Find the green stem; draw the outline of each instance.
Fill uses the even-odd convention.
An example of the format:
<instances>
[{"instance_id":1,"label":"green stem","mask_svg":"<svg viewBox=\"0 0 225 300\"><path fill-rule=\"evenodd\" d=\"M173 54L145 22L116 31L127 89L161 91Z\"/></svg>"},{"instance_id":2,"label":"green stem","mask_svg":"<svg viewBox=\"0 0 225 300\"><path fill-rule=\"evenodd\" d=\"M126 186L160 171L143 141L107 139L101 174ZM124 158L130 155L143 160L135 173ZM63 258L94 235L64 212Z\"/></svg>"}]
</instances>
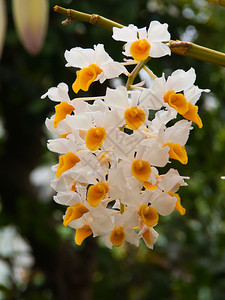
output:
<instances>
[{"instance_id":1,"label":"green stem","mask_svg":"<svg viewBox=\"0 0 225 300\"><path fill-rule=\"evenodd\" d=\"M172 52L180 55L190 57L207 62L219 65L225 67L225 54L208 48L197 45L192 43L180 41L174 41L170 40L172 41L167 42ZM78 21L88 22L94 25L102 27L106 29L110 30L114 27L122 28L124 26L118 23L117 23L105 18L98 15L93 14L93 15L82 13L78 11L63 8L59 6L54 6L54 10L60 14L64 15L68 18L63 24L67 24L75 20L80 20ZM218 0L214 1L221 5L225 4L225 0L216 1ZM131 81L133 77L131 77L130 82L128 78L128 85L132 84ZM143 66L139 69L143 68L144 64Z\"/></svg>"},{"instance_id":2,"label":"green stem","mask_svg":"<svg viewBox=\"0 0 225 300\"><path fill-rule=\"evenodd\" d=\"M147 66L142 67L144 68L144 69L154 81L157 77Z\"/></svg>"},{"instance_id":3,"label":"green stem","mask_svg":"<svg viewBox=\"0 0 225 300\"><path fill-rule=\"evenodd\" d=\"M144 68L144 67L150 59L150 57L149 57L143 61L139 62L137 66L135 67L131 73L131 74L128 78L126 85L127 90L130 90L131 88L132 83L133 85L134 80L142 68Z\"/></svg>"},{"instance_id":4,"label":"green stem","mask_svg":"<svg viewBox=\"0 0 225 300\"><path fill-rule=\"evenodd\" d=\"M96 14L92 14L81 13L81 12L70 9L66 9L56 5L54 8L54 11L67 17L70 21L76 20L90 23L96 26L97 26L110 30L112 30L113 27L117 27L121 28L124 26L120 24L112 21Z\"/></svg>"},{"instance_id":5,"label":"green stem","mask_svg":"<svg viewBox=\"0 0 225 300\"><path fill-rule=\"evenodd\" d=\"M221 6L225 7L225 0L206 0L208 1Z\"/></svg>"},{"instance_id":6,"label":"green stem","mask_svg":"<svg viewBox=\"0 0 225 300\"><path fill-rule=\"evenodd\" d=\"M171 51L176 54L194 58L200 60L211 63L219 65L225 67L225 54L211 49L194 44L189 42L177 41L170 41L169 44Z\"/></svg>"}]
</instances>

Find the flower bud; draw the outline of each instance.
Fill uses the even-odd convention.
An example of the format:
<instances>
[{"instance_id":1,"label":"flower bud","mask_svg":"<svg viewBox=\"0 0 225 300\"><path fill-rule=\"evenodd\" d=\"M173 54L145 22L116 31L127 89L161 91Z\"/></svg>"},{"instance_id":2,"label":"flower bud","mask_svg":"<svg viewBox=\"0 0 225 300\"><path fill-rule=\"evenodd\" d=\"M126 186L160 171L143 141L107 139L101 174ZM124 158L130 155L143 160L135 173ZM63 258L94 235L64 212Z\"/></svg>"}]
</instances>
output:
<instances>
[{"instance_id":1,"label":"flower bud","mask_svg":"<svg viewBox=\"0 0 225 300\"><path fill-rule=\"evenodd\" d=\"M0 0L0 59L1 57L1 56L4 44L6 28L7 20L5 5L5 0Z\"/></svg>"},{"instance_id":2,"label":"flower bud","mask_svg":"<svg viewBox=\"0 0 225 300\"><path fill-rule=\"evenodd\" d=\"M37 55L41 51L44 41L47 29L48 21L48 0L13 0L13 15L16 28L21 41L23 45L28 52L33 55Z\"/></svg>"}]
</instances>

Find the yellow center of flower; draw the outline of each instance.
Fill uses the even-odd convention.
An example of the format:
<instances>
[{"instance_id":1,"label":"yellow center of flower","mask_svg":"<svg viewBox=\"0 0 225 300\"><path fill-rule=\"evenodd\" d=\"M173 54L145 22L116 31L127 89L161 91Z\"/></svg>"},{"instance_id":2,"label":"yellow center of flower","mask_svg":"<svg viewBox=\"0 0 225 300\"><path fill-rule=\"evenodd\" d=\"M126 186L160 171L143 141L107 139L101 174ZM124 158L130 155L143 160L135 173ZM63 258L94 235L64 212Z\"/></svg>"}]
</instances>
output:
<instances>
[{"instance_id":1,"label":"yellow center of flower","mask_svg":"<svg viewBox=\"0 0 225 300\"><path fill-rule=\"evenodd\" d=\"M135 61L142 61L146 59L149 55L149 52L151 47L149 43L146 39L141 39L143 40L138 40L132 43L130 47L130 52Z\"/></svg>"},{"instance_id":2,"label":"yellow center of flower","mask_svg":"<svg viewBox=\"0 0 225 300\"><path fill-rule=\"evenodd\" d=\"M77 203L67 208L66 214L64 218L63 224L64 226L68 226L68 224L74 220L78 219L83 216L83 214L88 212L89 211L84 205L80 203Z\"/></svg>"},{"instance_id":3,"label":"yellow center of flower","mask_svg":"<svg viewBox=\"0 0 225 300\"><path fill-rule=\"evenodd\" d=\"M169 195L173 197L175 196L177 199L175 207L176 211L177 209L181 215L184 215L186 211L186 210L181 204L180 196L176 193L170 192L168 192Z\"/></svg>"},{"instance_id":4,"label":"yellow center of flower","mask_svg":"<svg viewBox=\"0 0 225 300\"><path fill-rule=\"evenodd\" d=\"M163 98L165 103L167 103L172 107L177 110L178 113L182 115L186 113L188 110L188 103L186 99L183 94L179 93L176 94L174 91L167 91Z\"/></svg>"},{"instance_id":5,"label":"yellow center of flower","mask_svg":"<svg viewBox=\"0 0 225 300\"><path fill-rule=\"evenodd\" d=\"M71 191L75 191L74 192L77 190L76 187L77 182L78 181L74 180L72 186L71 187Z\"/></svg>"},{"instance_id":6,"label":"yellow center of flower","mask_svg":"<svg viewBox=\"0 0 225 300\"><path fill-rule=\"evenodd\" d=\"M145 120L146 119L145 114L143 110L138 108L139 107L131 107L127 109L124 114L125 121L129 128L135 130L139 128Z\"/></svg>"},{"instance_id":7,"label":"yellow center of flower","mask_svg":"<svg viewBox=\"0 0 225 300\"><path fill-rule=\"evenodd\" d=\"M67 154L59 156L59 163L58 168L56 172L57 179L58 178L61 176L62 172L63 173L74 166L80 161L79 157L78 157L74 154L75 153L69 152Z\"/></svg>"},{"instance_id":8,"label":"yellow center of flower","mask_svg":"<svg viewBox=\"0 0 225 300\"><path fill-rule=\"evenodd\" d=\"M184 115L183 113L183 117L187 119L188 120L190 120L197 124L199 128L202 128L203 126L202 121L198 114L198 108L197 106L192 104L193 103L188 102L188 110Z\"/></svg>"},{"instance_id":9,"label":"yellow center of flower","mask_svg":"<svg viewBox=\"0 0 225 300\"><path fill-rule=\"evenodd\" d=\"M87 200L90 205L94 207L96 207L105 197L105 196L109 189L106 183L104 182L100 182L96 184L89 187L87 194Z\"/></svg>"},{"instance_id":10,"label":"yellow center of flower","mask_svg":"<svg viewBox=\"0 0 225 300\"><path fill-rule=\"evenodd\" d=\"M92 231L89 225L85 225L81 228L76 229L75 239L75 243L78 245L81 245L84 239L91 235L92 233Z\"/></svg>"},{"instance_id":11,"label":"yellow center of flower","mask_svg":"<svg viewBox=\"0 0 225 300\"><path fill-rule=\"evenodd\" d=\"M114 246L118 247L122 245L124 243L125 239L125 235L124 228L122 226L118 226L116 227L115 227L111 233L110 238L110 240Z\"/></svg>"},{"instance_id":12,"label":"yellow center of flower","mask_svg":"<svg viewBox=\"0 0 225 300\"><path fill-rule=\"evenodd\" d=\"M68 134L70 134L70 132L68 133L62 134L58 137L63 138L67 138Z\"/></svg>"},{"instance_id":13,"label":"yellow center of flower","mask_svg":"<svg viewBox=\"0 0 225 300\"><path fill-rule=\"evenodd\" d=\"M159 217L159 216L156 209L150 206L144 205L142 205L137 213L142 217L143 221L147 226L152 227L157 224Z\"/></svg>"},{"instance_id":14,"label":"yellow center of flower","mask_svg":"<svg viewBox=\"0 0 225 300\"><path fill-rule=\"evenodd\" d=\"M68 114L70 114L74 111L74 107L66 102L65 101L55 106L55 112L56 110L54 121L54 128L56 128L59 122L66 118L67 113Z\"/></svg>"},{"instance_id":15,"label":"yellow center of flower","mask_svg":"<svg viewBox=\"0 0 225 300\"><path fill-rule=\"evenodd\" d=\"M153 242L154 241L152 235L150 234L150 230L146 230L142 235L143 239L146 239L144 240L148 243L147 244L151 245Z\"/></svg>"},{"instance_id":16,"label":"yellow center of flower","mask_svg":"<svg viewBox=\"0 0 225 300\"><path fill-rule=\"evenodd\" d=\"M106 135L105 129L102 127L95 127L97 128L93 128L89 129L86 135L86 145L88 149L94 151L100 148L102 145Z\"/></svg>"},{"instance_id":17,"label":"yellow center of flower","mask_svg":"<svg viewBox=\"0 0 225 300\"><path fill-rule=\"evenodd\" d=\"M75 81L72 86L74 92L77 93L80 89L84 91L88 91L90 85L97 77L102 71L102 69L98 66L96 64L92 64L87 67L82 69L81 70L76 72L77 77Z\"/></svg>"},{"instance_id":18,"label":"yellow center of flower","mask_svg":"<svg viewBox=\"0 0 225 300\"><path fill-rule=\"evenodd\" d=\"M170 148L169 153L169 157L173 159L175 159L179 161L183 164L187 164L188 160L187 152L186 151L185 146L181 146L180 144L176 144L169 142L171 143L167 143L163 146L169 146Z\"/></svg>"},{"instance_id":19,"label":"yellow center of flower","mask_svg":"<svg viewBox=\"0 0 225 300\"><path fill-rule=\"evenodd\" d=\"M159 187L156 186L158 185L154 185L149 182L145 181L147 182L144 182L144 186L146 189L151 191Z\"/></svg>"},{"instance_id":20,"label":"yellow center of flower","mask_svg":"<svg viewBox=\"0 0 225 300\"><path fill-rule=\"evenodd\" d=\"M143 182L147 181L151 173L151 167L149 163L149 162L138 159L137 159L133 161L131 169L132 171L133 176L138 180L142 182Z\"/></svg>"}]
</instances>

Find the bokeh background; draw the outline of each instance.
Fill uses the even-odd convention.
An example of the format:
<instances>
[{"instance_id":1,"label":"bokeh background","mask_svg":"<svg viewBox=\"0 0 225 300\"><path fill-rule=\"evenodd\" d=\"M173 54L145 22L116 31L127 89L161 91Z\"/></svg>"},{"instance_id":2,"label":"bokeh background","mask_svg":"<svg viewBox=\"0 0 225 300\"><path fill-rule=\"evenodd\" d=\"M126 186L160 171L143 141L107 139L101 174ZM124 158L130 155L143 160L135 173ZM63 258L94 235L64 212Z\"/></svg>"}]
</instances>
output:
<instances>
[{"instance_id":1,"label":"bokeh background","mask_svg":"<svg viewBox=\"0 0 225 300\"><path fill-rule=\"evenodd\" d=\"M200 112L204 125L201 130L194 125L187 147L189 159L188 165L172 164L182 175L190 176L188 187L181 188L180 193L183 205L187 210L186 215L182 216L175 212L170 216L161 218L157 228L160 236L153 251L146 248L143 244L138 248L126 244L122 247L110 250L105 247L101 239L88 238L80 248L74 244L74 231L62 225L62 219L65 209L51 200L55 192L48 186L52 177L51 166L57 163L57 156L46 149L46 143L49 136L44 124L46 118L54 113L53 103L46 99L41 101L40 97L49 88L63 81L71 85L75 78L75 69L65 68L64 50L74 47L90 47L98 43L104 43L107 51L113 58L120 61L124 58L121 52L122 43L112 40L110 31L79 22L74 22L66 27L60 24L66 18L53 12L53 5L59 5L92 14L96 13L125 25L132 23L140 27L148 26L149 22L156 19L163 23L167 21L172 38L194 42L200 45L225 52L225 8L211 4L204 0L187 1L183 0L116 0L54 1L50 0L49 5L49 18L45 41L39 52L31 55L23 46L14 20L11 1L5 1L6 6L7 26L3 51L0 61L0 299L45 300L95 299L100 300L123 299L140 300L175 299L222 300L225 296L225 181L219 178L225 174L225 68L174 54L170 57L150 60L149 67L160 77L162 72L169 74L177 68L187 69L194 67L197 74L197 85L201 88L209 88L211 93L203 96L199 102ZM106 84L113 85L112 81L102 85L94 82L88 95L104 95Z\"/></svg>"}]
</instances>

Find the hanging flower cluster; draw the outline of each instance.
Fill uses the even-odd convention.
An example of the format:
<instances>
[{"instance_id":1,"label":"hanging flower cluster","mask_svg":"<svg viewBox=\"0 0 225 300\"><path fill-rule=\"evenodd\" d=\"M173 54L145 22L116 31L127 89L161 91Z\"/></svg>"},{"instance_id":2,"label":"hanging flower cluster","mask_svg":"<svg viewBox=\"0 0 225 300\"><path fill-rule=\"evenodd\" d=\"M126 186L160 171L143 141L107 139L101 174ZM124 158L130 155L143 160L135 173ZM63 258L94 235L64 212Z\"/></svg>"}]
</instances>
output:
<instances>
[{"instance_id":1,"label":"hanging flower cluster","mask_svg":"<svg viewBox=\"0 0 225 300\"><path fill-rule=\"evenodd\" d=\"M59 163L52 168L57 174L51 185L57 193L53 198L57 203L67 206L62 224L75 229L75 243L79 245L89 236L103 236L106 247L120 246L126 241L132 244L139 245L139 240L143 239L147 247L152 249L158 237L155 228L159 220L159 216L166 216L177 210L181 215L185 215L185 209L182 205L178 192L179 187L187 185L185 181L186 177L181 176L175 168L169 168L165 174L161 174L157 168L164 167L173 160L177 160L183 164L187 164L188 158L185 147L193 122L202 128L202 121L198 114L196 103L204 90L199 89L194 83L196 78L195 72L193 68L187 71L179 69L174 72L166 79L164 74L160 77L153 76L151 70L147 71L154 79L150 88L145 88L138 84L127 87L119 86L115 89L107 88L105 95L94 98L76 98L71 100L68 94L69 89L66 83L61 83L56 87L52 87L42 96L59 103L55 106L55 113L51 118L46 120L46 125L49 130L59 137L48 141L48 149L59 154ZM88 91L90 85L95 81L103 82L107 79L115 78L122 74L131 77L126 68L126 64L137 64L150 57L161 57L170 54L170 49L167 43L170 39L170 35L167 29L168 25L153 21L148 28L139 29L133 25L121 28L113 28L113 39L126 42L123 54L131 58L125 63L115 62L105 51L103 45L99 44L92 49L83 49L77 47L65 52L66 66L78 68L72 88L76 94L79 90ZM173 125L168 125L171 120Z\"/></svg>"}]
</instances>

